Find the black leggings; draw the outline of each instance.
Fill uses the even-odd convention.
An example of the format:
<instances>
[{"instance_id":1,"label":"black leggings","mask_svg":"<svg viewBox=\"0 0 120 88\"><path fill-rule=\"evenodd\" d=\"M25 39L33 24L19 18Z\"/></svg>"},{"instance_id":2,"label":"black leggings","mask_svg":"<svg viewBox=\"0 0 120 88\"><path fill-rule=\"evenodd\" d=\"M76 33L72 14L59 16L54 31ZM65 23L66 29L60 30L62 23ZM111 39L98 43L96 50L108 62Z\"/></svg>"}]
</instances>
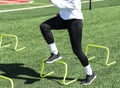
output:
<instances>
[{"instance_id":1,"label":"black leggings","mask_svg":"<svg viewBox=\"0 0 120 88\"><path fill-rule=\"evenodd\" d=\"M64 29L68 29L69 34L72 47L73 51L79 59L84 67L88 65L89 63L87 58L83 52L82 49L81 45L82 37L82 25L83 27L82 20L80 19L64 20L59 16L55 16L57 17L54 17L42 23L40 26L41 31L45 39L48 44L54 43L54 39L53 35L51 31L51 29L57 30Z\"/></svg>"}]
</instances>

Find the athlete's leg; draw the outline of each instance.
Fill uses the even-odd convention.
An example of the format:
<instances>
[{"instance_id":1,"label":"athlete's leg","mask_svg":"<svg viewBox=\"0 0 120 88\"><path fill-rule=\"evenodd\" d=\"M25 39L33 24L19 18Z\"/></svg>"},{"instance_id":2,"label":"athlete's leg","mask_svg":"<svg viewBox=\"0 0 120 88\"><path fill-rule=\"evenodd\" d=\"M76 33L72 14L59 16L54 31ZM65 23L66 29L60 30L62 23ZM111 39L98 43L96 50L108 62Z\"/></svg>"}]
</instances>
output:
<instances>
[{"instance_id":1,"label":"athlete's leg","mask_svg":"<svg viewBox=\"0 0 120 88\"><path fill-rule=\"evenodd\" d=\"M54 17L42 23L40 26L41 31L45 39L48 44L54 43L54 40L53 35L51 31L51 30L55 30L53 29L58 30L56 29L60 30L58 29L64 29L65 27L64 21L58 16Z\"/></svg>"},{"instance_id":2,"label":"athlete's leg","mask_svg":"<svg viewBox=\"0 0 120 88\"><path fill-rule=\"evenodd\" d=\"M68 25L72 25L70 26L68 26L68 30L70 37L72 48L74 52L78 57L84 67L88 65L89 64L88 61L87 57L85 55L82 50L81 44L82 38L82 20L73 20L70 22L69 20Z\"/></svg>"},{"instance_id":3,"label":"athlete's leg","mask_svg":"<svg viewBox=\"0 0 120 88\"><path fill-rule=\"evenodd\" d=\"M96 77L97 76L93 73L88 61L88 59L84 53L83 53L81 44L82 38L82 29L83 23L82 25L82 20L72 20L70 21L72 22L68 21L68 25L72 25L70 26L68 26L68 30L70 37L72 48L74 52L77 56L84 67L85 68L86 76L85 80L81 82L83 85L89 85Z\"/></svg>"},{"instance_id":4,"label":"athlete's leg","mask_svg":"<svg viewBox=\"0 0 120 88\"><path fill-rule=\"evenodd\" d=\"M54 17L44 22L40 25L40 27L42 34L43 35L45 39L48 44L48 46L49 46L51 51L51 55L47 61L46 59L46 63L53 63L54 61L62 58L59 53L56 45L54 41L54 39L53 35L51 31L51 29L57 29L55 30L60 29L64 29L65 27L64 21L59 17L61 16L58 16Z\"/></svg>"}]
</instances>

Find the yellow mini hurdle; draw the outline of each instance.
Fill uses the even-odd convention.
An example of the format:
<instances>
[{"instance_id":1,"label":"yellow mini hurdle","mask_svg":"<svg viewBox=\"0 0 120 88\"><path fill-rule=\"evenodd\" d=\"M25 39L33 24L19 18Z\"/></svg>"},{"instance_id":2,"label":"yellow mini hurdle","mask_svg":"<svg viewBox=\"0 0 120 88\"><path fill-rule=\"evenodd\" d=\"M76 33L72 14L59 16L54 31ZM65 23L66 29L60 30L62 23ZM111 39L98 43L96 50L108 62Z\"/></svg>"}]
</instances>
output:
<instances>
[{"instance_id":1,"label":"yellow mini hurdle","mask_svg":"<svg viewBox=\"0 0 120 88\"><path fill-rule=\"evenodd\" d=\"M88 44L86 47L86 55L88 55L88 51L89 47L94 47L104 49L107 51L106 58L105 65L108 66L112 65L116 63L116 61L114 61L110 63L108 63L109 59L109 55L110 51L108 47L104 46L96 45L92 44ZM95 58L95 56L94 56L90 58L88 59L91 60Z\"/></svg>"},{"instance_id":2,"label":"yellow mini hurdle","mask_svg":"<svg viewBox=\"0 0 120 88\"><path fill-rule=\"evenodd\" d=\"M0 37L0 48L3 48L11 46L10 45L10 44L2 46L3 38L3 37L7 36L5 37L12 37L16 39L16 42L15 49L13 50L18 51L19 51L25 48L27 47L25 47L18 49L17 50L18 42L18 37L16 35L6 34L1 34Z\"/></svg>"},{"instance_id":3,"label":"yellow mini hurdle","mask_svg":"<svg viewBox=\"0 0 120 88\"><path fill-rule=\"evenodd\" d=\"M69 82L66 82L67 73L68 69L67 63L64 62L60 60L56 61L55 62L63 64L65 67L65 71L62 83L60 84L67 85L68 85L78 80L77 78ZM54 71L50 72L43 76L44 66L44 61L47 59L43 59L42 63L42 67L40 71L40 77L43 78L50 75L54 73Z\"/></svg>"},{"instance_id":4,"label":"yellow mini hurdle","mask_svg":"<svg viewBox=\"0 0 120 88\"><path fill-rule=\"evenodd\" d=\"M11 88L14 88L14 85L13 80L7 77L0 75L0 78L2 78L6 80L10 81L11 85Z\"/></svg>"}]
</instances>

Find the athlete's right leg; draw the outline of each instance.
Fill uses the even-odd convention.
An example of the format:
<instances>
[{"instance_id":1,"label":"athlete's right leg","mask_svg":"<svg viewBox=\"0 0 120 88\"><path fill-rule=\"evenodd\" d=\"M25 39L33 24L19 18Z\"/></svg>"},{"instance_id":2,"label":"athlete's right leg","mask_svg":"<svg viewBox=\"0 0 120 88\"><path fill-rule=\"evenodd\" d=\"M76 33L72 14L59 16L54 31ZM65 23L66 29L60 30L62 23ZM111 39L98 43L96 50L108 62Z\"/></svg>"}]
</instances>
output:
<instances>
[{"instance_id":1,"label":"athlete's right leg","mask_svg":"<svg viewBox=\"0 0 120 88\"><path fill-rule=\"evenodd\" d=\"M48 59L47 61L46 59L46 63L53 63L53 62L62 58L59 53L55 43L54 40L53 33L52 35L51 29L57 29L55 30L60 29L64 29L65 27L64 20L62 20L59 16L55 16L57 17L54 17L44 22L40 25L41 32L44 38L48 44L48 46L49 46L51 51L51 55Z\"/></svg>"},{"instance_id":2,"label":"athlete's right leg","mask_svg":"<svg viewBox=\"0 0 120 88\"><path fill-rule=\"evenodd\" d=\"M64 29L65 27L64 20L62 20L59 16L55 16L57 17L54 17L44 22L40 25L40 27L42 34L43 35L45 39L48 44L54 43L54 40L53 35L51 31L51 30Z\"/></svg>"}]
</instances>

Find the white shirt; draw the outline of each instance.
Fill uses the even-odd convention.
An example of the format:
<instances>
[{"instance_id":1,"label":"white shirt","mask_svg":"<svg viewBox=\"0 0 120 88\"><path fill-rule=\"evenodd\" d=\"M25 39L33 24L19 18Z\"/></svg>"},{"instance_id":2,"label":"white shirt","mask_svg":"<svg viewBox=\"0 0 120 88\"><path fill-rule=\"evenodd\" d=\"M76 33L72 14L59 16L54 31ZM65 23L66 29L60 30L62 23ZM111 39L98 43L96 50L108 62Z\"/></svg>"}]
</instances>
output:
<instances>
[{"instance_id":1,"label":"white shirt","mask_svg":"<svg viewBox=\"0 0 120 88\"><path fill-rule=\"evenodd\" d=\"M83 16L81 10L81 0L51 0L51 3L55 6L61 9L59 13L62 19L66 20L73 19L83 19Z\"/></svg>"}]
</instances>

